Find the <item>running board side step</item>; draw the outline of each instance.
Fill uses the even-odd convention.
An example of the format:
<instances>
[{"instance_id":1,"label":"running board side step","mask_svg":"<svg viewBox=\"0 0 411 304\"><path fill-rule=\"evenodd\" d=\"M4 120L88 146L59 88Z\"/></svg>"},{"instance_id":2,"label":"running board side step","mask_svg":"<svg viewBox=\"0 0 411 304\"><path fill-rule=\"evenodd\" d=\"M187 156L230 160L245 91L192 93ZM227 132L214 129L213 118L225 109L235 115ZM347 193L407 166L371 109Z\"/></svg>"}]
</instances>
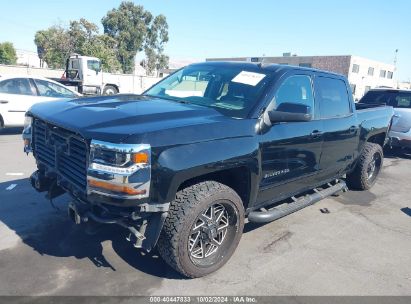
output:
<instances>
[{"instance_id":1,"label":"running board side step","mask_svg":"<svg viewBox=\"0 0 411 304\"><path fill-rule=\"evenodd\" d=\"M308 194L300 198L292 197L293 201L292 203L286 204L283 206L277 207L267 210L259 211L257 210L249 212L248 219L250 222L261 223L265 223L273 221L304 208L313 204L327 197L335 194L341 191L345 192L348 189L344 181L339 180L335 185L327 184L328 188L321 190L314 189L314 194Z\"/></svg>"}]
</instances>

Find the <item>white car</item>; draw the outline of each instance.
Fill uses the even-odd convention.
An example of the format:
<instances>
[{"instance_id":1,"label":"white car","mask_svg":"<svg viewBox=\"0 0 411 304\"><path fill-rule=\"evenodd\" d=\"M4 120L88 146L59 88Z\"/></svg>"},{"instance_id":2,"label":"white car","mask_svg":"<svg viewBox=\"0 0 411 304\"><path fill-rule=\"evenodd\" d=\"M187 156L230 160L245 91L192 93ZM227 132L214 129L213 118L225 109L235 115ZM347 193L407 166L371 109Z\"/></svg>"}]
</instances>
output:
<instances>
[{"instance_id":1,"label":"white car","mask_svg":"<svg viewBox=\"0 0 411 304\"><path fill-rule=\"evenodd\" d=\"M82 95L54 81L42 77L22 76L14 76L12 77L0 77L0 128L5 127L20 127L24 125L25 115L26 111L34 104L41 102L63 100L76 98Z\"/></svg>"}]
</instances>

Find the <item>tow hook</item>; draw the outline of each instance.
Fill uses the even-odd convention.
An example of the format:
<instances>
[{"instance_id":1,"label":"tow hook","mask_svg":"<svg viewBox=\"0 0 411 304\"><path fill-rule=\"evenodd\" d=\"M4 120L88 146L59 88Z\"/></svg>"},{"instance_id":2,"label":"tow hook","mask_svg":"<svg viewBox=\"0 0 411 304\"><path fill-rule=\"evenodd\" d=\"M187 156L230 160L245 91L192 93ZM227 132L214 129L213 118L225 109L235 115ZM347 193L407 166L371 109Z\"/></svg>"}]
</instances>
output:
<instances>
[{"instance_id":1,"label":"tow hook","mask_svg":"<svg viewBox=\"0 0 411 304\"><path fill-rule=\"evenodd\" d=\"M72 202L71 201L68 207L68 214L75 224L79 224L83 223L88 222L88 217L86 216L82 216L79 212L76 204Z\"/></svg>"},{"instance_id":2,"label":"tow hook","mask_svg":"<svg viewBox=\"0 0 411 304\"><path fill-rule=\"evenodd\" d=\"M144 234L147 224L145 220L138 231L133 225L132 225L121 218L113 218L103 217L91 211L90 208L79 203L74 202L70 202L68 208L68 214L75 224L80 224L88 222L95 222L101 224L116 224L128 229L129 233L128 237L125 238L132 243L135 247L140 248L143 242L146 238Z\"/></svg>"},{"instance_id":3,"label":"tow hook","mask_svg":"<svg viewBox=\"0 0 411 304\"><path fill-rule=\"evenodd\" d=\"M46 177L38 170L37 169L30 177L30 181L33 187L39 192L43 192L49 190L50 187L53 181Z\"/></svg>"}]
</instances>

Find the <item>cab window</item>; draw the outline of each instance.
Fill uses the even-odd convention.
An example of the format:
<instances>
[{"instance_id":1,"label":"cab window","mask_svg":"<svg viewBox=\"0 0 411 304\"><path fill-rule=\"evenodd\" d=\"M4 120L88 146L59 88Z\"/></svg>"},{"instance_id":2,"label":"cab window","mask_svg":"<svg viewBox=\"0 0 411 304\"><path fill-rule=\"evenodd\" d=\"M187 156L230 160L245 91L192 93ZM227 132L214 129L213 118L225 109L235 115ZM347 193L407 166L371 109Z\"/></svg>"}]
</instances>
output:
<instances>
[{"instance_id":1,"label":"cab window","mask_svg":"<svg viewBox=\"0 0 411 304\"><path fill-rule=\"evenodd\" d=\"M311 80L310 76L306 75L295 75L288 78L281 84L276 93L272 101L273 105L272 107L275 111L282 103L294 103L306 105L311 108L311 115L314 107L313 94L312 89Z\"/></svg>"},{"instance_id":2,"label":"cab window","mask_svg":"<svg viewBox=\"0 0 411 304\"><path fill-rule=\"evenodd\" d=\"M101 70L100 66L100 62L97 60L87 60L87 65L88 69L95 71L99 71Z\"/></svg>"}]
</instances>

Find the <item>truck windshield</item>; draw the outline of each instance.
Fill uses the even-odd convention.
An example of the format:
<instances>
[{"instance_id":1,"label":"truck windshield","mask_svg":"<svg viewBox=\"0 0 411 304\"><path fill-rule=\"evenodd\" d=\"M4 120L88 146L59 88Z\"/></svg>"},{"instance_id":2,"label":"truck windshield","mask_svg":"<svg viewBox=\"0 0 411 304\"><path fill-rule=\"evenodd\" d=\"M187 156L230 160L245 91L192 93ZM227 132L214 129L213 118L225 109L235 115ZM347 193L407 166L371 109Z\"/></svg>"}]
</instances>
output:
<instances>
[{"instance_id":1,"label":"truck windshield","mask_svg":"<svg viewBox=\"0 0 411 304\"><path fill-rule=\"evenodd\" d=\"M360 101L360 103L373 104L383 104L391 106L395 108L411 108L411 91L409 92L390 90L377 90L373 91L368 91Z\"/></svg>"},{"instance_id":2,"label":"truck windshield","mask_svg":"<svg viewBox=\"0 0 411 304\"><path fill-rule=\"evenodd\" d=\"M195 65L184 68L178 71L154 86L144 93L144 95L152 96L172 100L179 102L194 104L214 108L224 115L232 117L245 118L249 113L267 87L272 75L270 71L264 71L260 69L244 69L244 67L232 66Z\"/></svg>"}]
</instances>

